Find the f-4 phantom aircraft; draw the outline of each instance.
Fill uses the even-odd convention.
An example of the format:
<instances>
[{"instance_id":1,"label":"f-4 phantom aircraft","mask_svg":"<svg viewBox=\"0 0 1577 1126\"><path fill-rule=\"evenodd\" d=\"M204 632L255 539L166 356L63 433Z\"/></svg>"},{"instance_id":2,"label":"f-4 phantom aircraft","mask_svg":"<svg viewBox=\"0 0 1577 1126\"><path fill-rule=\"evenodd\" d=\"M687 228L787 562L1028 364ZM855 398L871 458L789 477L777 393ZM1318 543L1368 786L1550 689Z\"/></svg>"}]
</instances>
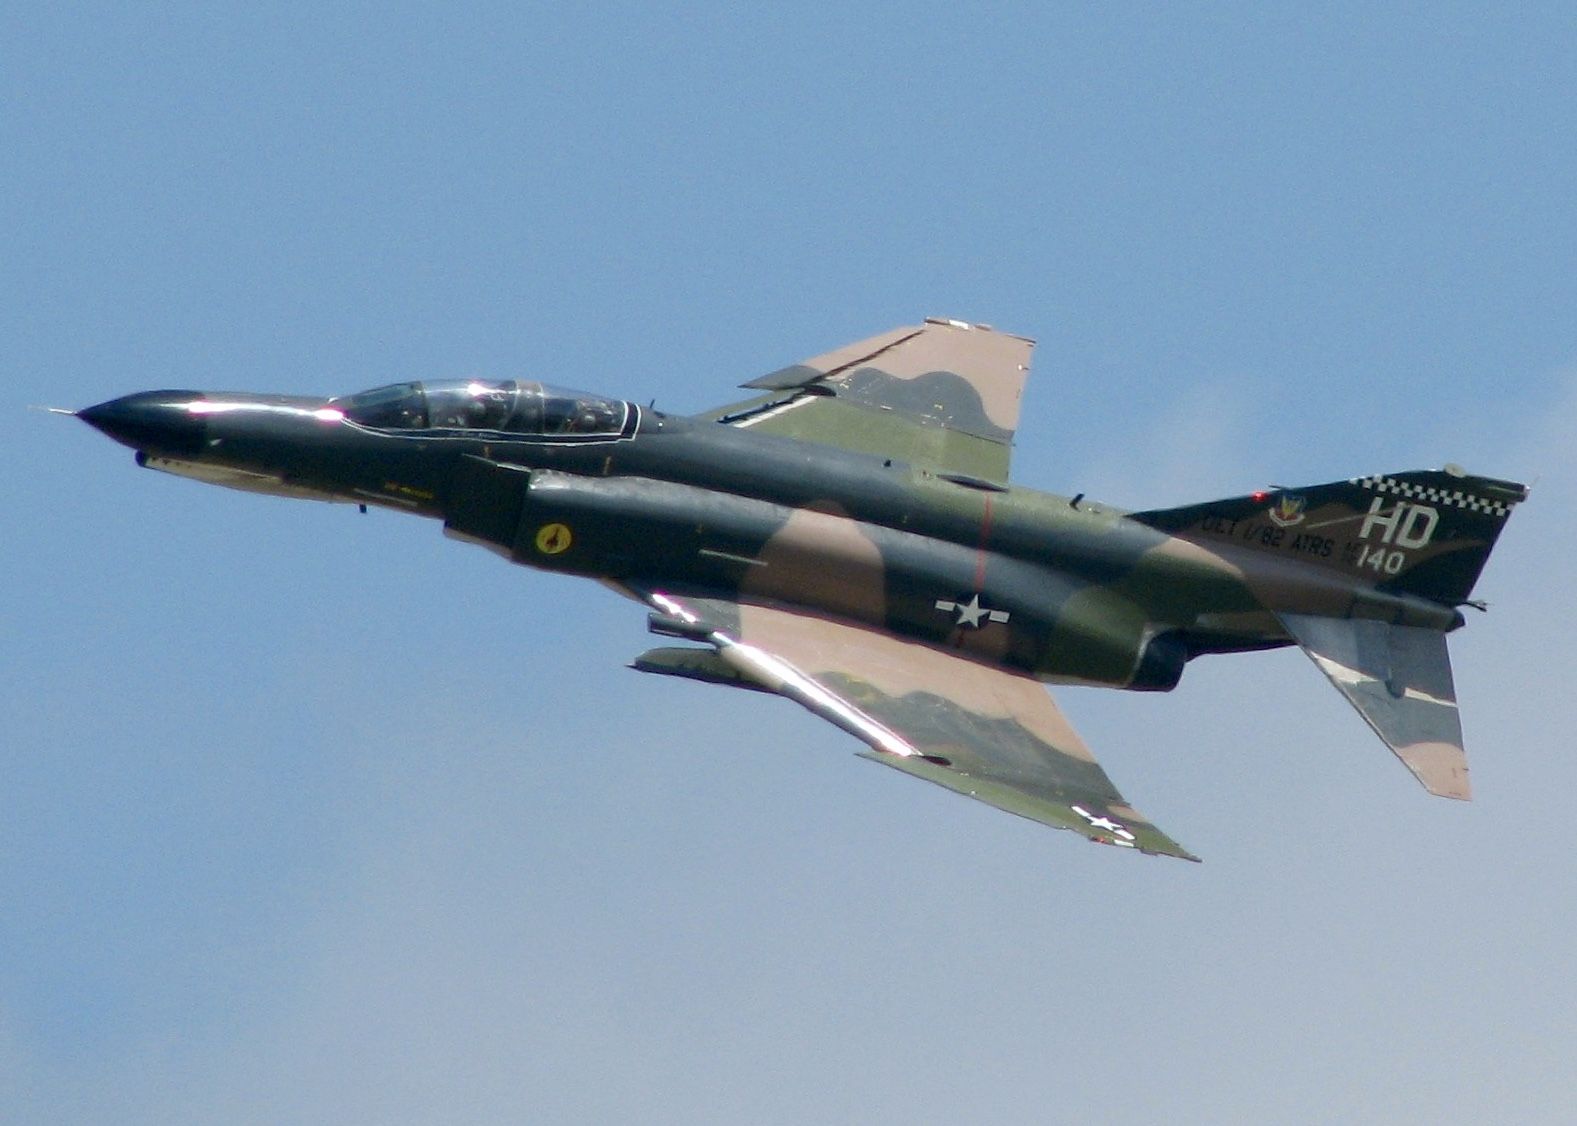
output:
<instances>
[{"instance_id":1,"label":"f-4 phantom aircraft","mask_svg":"<svg viewBox=\"0 0 1577 1126\"><path fill-rule=\"evenodd\" d=\"M684 643L651 649L632 662L641 671L784 695L865 743L864 756L1010 812L1110 845L1197 860L1126 802L1042 686L1056 682L1167 691L1197 656L1299 645L1430 793L1466 800L1470 788L1446 643L1511 509L1528 495L1525 486L1447 469L1376 475L1141 513L1010 485L1008 464L1033 342L980 325L933 318L824 353L745 384L755 397L689 418L532 381L479 379L401 383L339 398L186 391L138 392L75 413L135 452L138 465L246 491L384 507L441 520L447 535L488 547L515 563L597 579L648 607L651 632Z\"/></svg>"}]
</instances>

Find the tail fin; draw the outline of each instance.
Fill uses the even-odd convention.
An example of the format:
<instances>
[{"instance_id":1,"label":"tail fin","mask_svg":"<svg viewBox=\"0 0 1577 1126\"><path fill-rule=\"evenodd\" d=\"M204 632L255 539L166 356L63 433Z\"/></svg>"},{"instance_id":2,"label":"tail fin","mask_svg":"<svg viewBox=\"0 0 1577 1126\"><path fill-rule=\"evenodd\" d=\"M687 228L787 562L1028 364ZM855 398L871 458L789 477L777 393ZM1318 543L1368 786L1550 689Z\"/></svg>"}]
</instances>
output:
<instances>
[{"instance_id":1,"label":"tail fin","mask_svg":"<svg viewBox=\"0 0 1577 1126\"><path fill-rule=\"evenodd\" d=\"M1366 587L1454 607L1465 604L1513 507L1528 496L1525 485L1469 475L1457 467L1368 477L1298 489L1279 489L1181 508L1132 514L1132 518L1156 529L1209 546L1227 544L1331 569ZM1471 795L1445 631L1461 621L1460 613L1414 613L1402 620L1352 612L1352 616L1323 616L1274 606L1282 626L1430 793L1465 800Z\"/></svg>"},{"instance_id":2,"label":"tail fin","mask_svg":"<svg viewBox=\"0 0 1577 1126\"><path fill-rule=\"evenodd\" d=\"M1335 569L1371 583L1382 591L1415 595L1451 606L1465 604L1513 507L1528 496L1526 485L1471 475L1453 465L1441 471L1418 471L1366 477L1297 489L1280 488L1214 502L1131 514L1132 519L1171 534L1209 544L1227 541Z\"/></svg>"}]
</instances>

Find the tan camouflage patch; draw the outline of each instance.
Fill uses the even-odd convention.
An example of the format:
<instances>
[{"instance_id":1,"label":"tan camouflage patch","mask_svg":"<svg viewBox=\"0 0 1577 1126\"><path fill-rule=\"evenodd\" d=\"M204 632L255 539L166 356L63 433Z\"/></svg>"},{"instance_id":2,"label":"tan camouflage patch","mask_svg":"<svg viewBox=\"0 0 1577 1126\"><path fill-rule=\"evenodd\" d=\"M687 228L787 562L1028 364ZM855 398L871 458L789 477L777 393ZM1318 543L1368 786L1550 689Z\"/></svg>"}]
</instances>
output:
<instances>
[{"instance_id":1,"label":"tan camouflage patch","mask_svg":"<svg viewBox=\"0 0 1577 1126\"><path fill-rule=\"evenodd\" d=\"M762 566L751 568L740 587L743 595L808 602L867 621L880 622L886 619L886 569L878 546L862 532L859 524L840 512L800 509L766 542L757 557Z\"/></svg>"},{"instance_id":2,"label":"tan camouflage patch","mask_svg":"<svg viewBox=\"0 0 1577 1126\"><path fill-rule=\"evenodd\" d=\"M1022 394L1034 341L959 321L928 319L924 324L896 329L831 351L753 381L746 387L785 388L820 381L838 385L867 370L904 383L941 372L956 375L978 395L978 406L990 423L1010 433L1017 428ZM941 401L933 404L939 415L946 415L953 405Z\"/></svg>"},{"instance_id":3,"label":"tan camouflage patch","mask_svg":"<svg viewBox=\"0 0 1577 1126\"><path fill-rule=\"evenodd\" d=\"M922 331L922 326L905 326L890 330L867 339L847 344L750 382L746 387L775 387L798 386L817 378L823 378L860 364L904 341L911 339Z\"/></svg>"},{"instance_id":4,"label":"tan camouflage patch","mask_svg":"<svg viewBox=\"0 0 1577 1126\"><path fill-rule=\"evenodd\" d=\"M1462 800L1471 800L1471 793L1468 770L1464 749L1441 741L1395 747L1395 753L1431 794Z\"/></svg>"},{"instance_id":5,"label":"tan camouflage patch","mask_svg":"<svg viewBox=\"0 0 1577 1126\"><path fill-rule=\"evenodd\" d=\"M975 714L991 719L1011 719L1052 748L1075 758L1093 763L1093 756L1039 682L918 643L800 613L742 603L739 608L742 641L776 654L810 677L847 672L887 695L899 699L911 693L927 693L952 701Z\"/></svg>"}]
</instances>

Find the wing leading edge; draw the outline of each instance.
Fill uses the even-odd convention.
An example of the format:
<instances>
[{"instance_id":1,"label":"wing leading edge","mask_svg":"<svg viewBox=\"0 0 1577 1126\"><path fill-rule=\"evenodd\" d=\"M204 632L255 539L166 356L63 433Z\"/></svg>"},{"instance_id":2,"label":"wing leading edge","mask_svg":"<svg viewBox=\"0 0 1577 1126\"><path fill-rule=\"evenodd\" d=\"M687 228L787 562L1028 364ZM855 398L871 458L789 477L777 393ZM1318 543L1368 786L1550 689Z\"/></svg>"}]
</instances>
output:
<instances>
[{"instance_id":1,"label":"wing leading edge","mask_svg":"<svg viewBox=\"0 0 1577 1126\"><path fill-rule=\"evenodd\" d=\"M929 469L1003 481L1008 478L1011 446L1034 341L959 321L932 318L919 325L898 328L803 361L742 385L767 394L702 416L738 427L902 460Z\"/></svg>"},{"instance_id":2,"label":"wing leading edge","mask_svg":"<svg viewBox=\"0 0 1577 1126\"><path fill-rule=\"evenodd\" d=\"M868 744L863 756L1004 810L1096 841L1149 853L1198 860L1128 805L1038 681L864 627L809 614L730 601L646 591L633 593L658 611L653 628L711 644L714 650L662 649L643 654L633 665L638 669L769 691L788 697Z\"/></svg>"}]
</instances>

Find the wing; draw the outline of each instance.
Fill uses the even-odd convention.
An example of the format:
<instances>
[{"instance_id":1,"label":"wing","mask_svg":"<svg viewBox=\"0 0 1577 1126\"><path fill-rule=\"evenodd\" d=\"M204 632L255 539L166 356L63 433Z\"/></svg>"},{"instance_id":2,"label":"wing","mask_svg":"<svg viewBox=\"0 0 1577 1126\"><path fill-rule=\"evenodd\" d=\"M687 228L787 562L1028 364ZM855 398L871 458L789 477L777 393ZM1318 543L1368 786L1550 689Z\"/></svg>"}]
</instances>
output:
<instances>
[{"instance_id":1,"label":"wing","mask_svg":"<svg viewBox=\"0 0 1577 1126\"><path fill-rule=\"evenodd\" d=\"M999 482L1008 478L1011 446L1033 341L961 321L928 319L922 325L899 328L798 363L743 385L768 392L755 399L701 415L726 424L906 461L926 468Z\"/></svg>"},{"instance_id":2,"label":"wing","mask_svg":"<svg viewBox=\"0 0 1577 1126\"><path fill-rule=\"evenodd\" d=\"M650 651L634 662L636 669L768 691L788 697L870 745L863 756L1048 826L1076 831L1096 842L1197 860L1127 804L1037 680L871 629L797 611L654 591L630 591L657 611L652 620L653 631L709 643L713 649L669 648Z\"/></svg>"}]
</instances>

